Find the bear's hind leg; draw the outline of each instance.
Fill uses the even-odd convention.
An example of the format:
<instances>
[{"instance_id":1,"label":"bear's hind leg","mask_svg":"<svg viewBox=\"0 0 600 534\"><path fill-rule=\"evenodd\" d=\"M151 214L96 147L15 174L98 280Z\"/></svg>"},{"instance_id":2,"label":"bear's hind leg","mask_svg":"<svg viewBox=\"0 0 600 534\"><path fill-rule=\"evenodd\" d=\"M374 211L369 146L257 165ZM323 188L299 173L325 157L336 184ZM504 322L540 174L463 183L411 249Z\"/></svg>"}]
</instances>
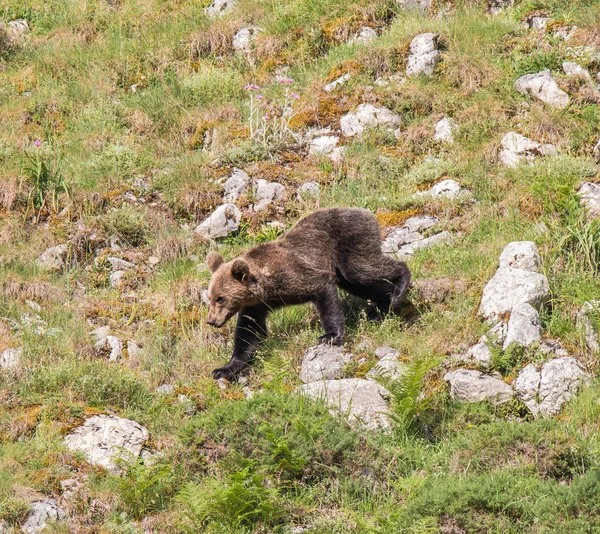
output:
<instances>
[{"instance_id":1,"label":"bear's hind leg","mask_svg":"<svg viewBox=\"0 0 600 534\"><path fill-rule=\"evenodd\" d=\"M253 359L254 355L260 344L267 334L266 320L269 310L266 305L261 304L254 306L249 306L243 309L238 315L238 322L236 328L233 354L230 361L226 366L216 369L212 372L213 378L218 379L224 378L230 380L234 379L237 375L249 366Z\"/></svg>"},{"instance_id":2,"label":"bear's hind leg","mask_svg":"<svg viewBox=\"0 0 600 534\"><path fill-rule=\"evenodd\" d=\"M314 301L324 333L319 339L320 343L328 342L334 345L339 345L343 344L344 327L344 316L342 306L337 291L336 285L331 285Z\"/></svg>"}]
</instances>

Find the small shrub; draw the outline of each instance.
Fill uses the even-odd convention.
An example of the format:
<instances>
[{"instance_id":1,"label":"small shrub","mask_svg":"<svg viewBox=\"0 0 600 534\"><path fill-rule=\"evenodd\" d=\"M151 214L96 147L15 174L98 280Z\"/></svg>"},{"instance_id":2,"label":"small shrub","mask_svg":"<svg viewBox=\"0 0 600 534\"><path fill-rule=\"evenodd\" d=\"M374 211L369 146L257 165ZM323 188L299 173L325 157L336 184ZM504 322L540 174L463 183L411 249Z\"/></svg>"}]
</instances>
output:
<instances>
[{"instance_id":1,"label":"small shrub","mask_svg":"<svg viewBox=\"0 0 600 534\"><path fill-rule=\"evenodd\" d=\"M106 233L110 235L115 235L129 246L136 247L146 244L150 231L150 227L145 216L145 211L126 205L108 213L102 219L102 224Z\"/></svg>"}]
</instances>

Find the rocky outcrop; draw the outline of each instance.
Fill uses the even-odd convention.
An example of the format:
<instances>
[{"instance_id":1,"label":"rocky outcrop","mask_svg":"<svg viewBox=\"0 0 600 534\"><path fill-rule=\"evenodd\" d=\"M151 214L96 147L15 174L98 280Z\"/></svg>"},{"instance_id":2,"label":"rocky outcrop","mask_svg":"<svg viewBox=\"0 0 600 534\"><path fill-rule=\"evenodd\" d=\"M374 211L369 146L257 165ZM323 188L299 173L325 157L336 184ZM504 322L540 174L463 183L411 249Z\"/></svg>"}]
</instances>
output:
<instances>
[{"instance_id":1,"label":"rocky outcrop","mask_svg":"<svg viewBox=\"0 0 600 534\"><path fill-rule=\"evenodd\" d=\"M511 168L515 168L521 163L532 163L539 157L557 155L556 148L551 144L541 144L515 132L509 132L503 138L501 142L501 149L498 155L500 162L505 166Z\"/></svg>"},{"instance_id":2,"label":"rocky outcrop","mask_svg":"<svg viewBox=\"0 0 600 534\"><path fill-rule=\"evenodd\" d=\"M16 369L19 367L21 355L22 355L23 347L19 347L17 348L8 348L3 351L0 355L0 368L5 369Z\"/></svg>"},{"instance_id":3,"label":"rocky outcrop","mask_svg":"<svg viewBox=\"0 0 600 534\"><path fill-rule=\"evenodd\" d=\"M421 74L428 76L432 76L436 67L440 60L441 56L438 46L438 35L434 33L423 33L413 38L410 44L410 54L407 60L406 72L407 76L413 76Z\"/></svg>"},{"instance_id":4,"label":"rocky outcrop","mask_svg":"<svg viewBox=\"0 0 600 534\"><path fill-rule=\"evenodd\" d=\"M443 143L454 143L454 133L458 128L458 124L452 118L448 117L443 118L434 125L435 134L434 132L434 140Z\"/></svg>"},{"instance_id":5,"label":"rocky outcrop","mask_svg":"<svg viewBox=\"0 0 600 534\"><path fill-rule=\"evenodd\" d=\"M444 380L449 383L451 398L469 403L487 401L498 404L511 400L514 395L512 388L500 379L484 374L479 371L471 369L458 369L448 373L444 376Z\"/></svg>"},{"instance_id":6,"label":"rocky outcrop","mask_svg":"<svg viewBox=\"0 0 600 534\"><path fill-rule=\"evenodd\" d=\"M234 167L234 171L224 184L224 188L223 201L229 203L235 202L240 196L246 192L251 182L251 180L247 173L240 169Z\"/></svg>"},{"instance_id":7,"label":"rocky outcrop","mask_svg":"<svg viewBox=\"0 0 600 534\"><path fill-rule=\"evenodd\" d=\"M68 244L61 244L47 249L35 260L37 265L42 269L49 271L60 272L65 268L68 251Z\"/></svg>"},{"instance_id":8,"label":"rocky outcrop","mask_svg":"<svg viewBox=\"0 0 600 534\"><path fill-rule=\"evenodd\" d=\"M251 49L252 42L255 38L262 30L261 28L254 26L242 28L235 34L232 41L232 45L235 51L248 53Z\"/></svg>"},{"instance_id":9,"label":"rocky outcrop","mask_svg":"<svg viewBox=\"0 0 600 534\"><path fill-rule=\"evenodd\" d=\"M241 212L234 204L228 203L222 205L218 208L204 221L193 230L206 239L213 239L227 236L231 233L237 231L241 217Z\"/></svg>"},{"instance_id":10,"label":"rocky outcrop","mask_svg":"<svg viewBox=\"0 0 600 534\"><path fill-rule=\"evenodd\" d=\"M600 322L600 301L596 300L585 302L577 314L577 327L581 330L584 335L586 344L589 350L595 353L600 352L600 339L598 330L598 326Z\"/></svg>"},{"instance_id":11,"label":"rocky outcrop","mask_svg":"<svg viewBox=\"0 0 600 534\"><path fill-rule=\"evenodd\" d=\"M451 179L446 179L435 184L427 191L416 192L415 197L429 197L435 199L453 199L466 198L471 196L470 191L463 189L459 183Z\"/></svg>"},{"instance_id":12,"label":"rocky outcrop","mask_svg":"<svg viewBox=\"0 0 600 534\"><path fill-rule=\"evenodd\" d=\"M48 521L59 521L65 518L65 513L58 505L54 499L48 499L46 500L33 502L31 505L31 511L21 528L22 532L29 534L37 534L43 532L47 525Z\"/></svg>"},{"instance_id":13,"label":"rocky outcrop","mask_svg":"<svg viewBox=\"0 0 600 534\"><path fill-rule=\"evenodd\" d=\"M331 380L341 377L345 366L353 359L353 355L345 351L342 347L324 343L316 346L311 347L305 352L301 366L300 375L301 382L308 383L323 380Z\"/></svg>"},{"instance_id":14,"label":"rocky outcrop","mask_svg":"<svg viewBox=\"0 0 600 534\"><path fill-rule=\"evenodd\" d=\"M586 209L588 218L593 219L600 217L600 186L590 182L584 182L578 190L577 195L579 196L581 205Z\"/></svg>"},{"instance_id":15,"label":"rocky outcrop","mask_svg":"<svg viewBox=\"0 0 600 534\"><path fill-rule=\"evenodd\" d=\"M360 135L369 129L382 128L392 130L396 130L402 123L401 118L397 115L391 112L388 108L382 107L377 107L371 104L365 103L358 106L354 112L350 112L341 117L340 122L341 130L344 136L351 137Z\"/></svg>"},{"instance_id":16,"label":"rocky outcrop","mask_svg":"<svg viewBox=\"0 0 600 534\"><path fill-rule=\"evenodd\" d=\"M255 199L255 203L253 206L253 211L258 212L265 210L267 207L275 202L281 201L285 199L285 190L284 186L276 182L268 182L263 179L258 179L255 183L253 190L253 194Z\"/></svg>"},{"instance_id":17,"label":"rocky outcrop","mask_svg":"<svg viewBox=\"0 0 600 534\"><path fill-rule=\"evenodd\" d=\"M569 96L566 92L559 88L551 74L550 70L546 70L535 74L528 74L521 77L514 83L514 89L525 95L528 95L549 105L558 109L565 109L569 104Z\"/></svg>"},{"instance_id":18,"label":"rocky outcrop","mask_svg":"<svg viewBox=\"0 0 600 534\"><path fill-rule=\"evenodd\" d=\"M216 18L222 16L234 7L236 3L236 0L214 0L205 10L206 15L210 18Z\"/></svg>"},{"instance_id":19,"label":"rocky outcrop","mask_svg":"<svg viewBox=\"0 0 600 534\"><path fill-rule=\"evenodd\" d=\"M527 303L523 303L514 307L511 312L507 328L507 332L503 347L506 348L513 344L524 347L528 347L540 341L542 329L539 315L536 309Z\"/></svg>"}]
</instances>

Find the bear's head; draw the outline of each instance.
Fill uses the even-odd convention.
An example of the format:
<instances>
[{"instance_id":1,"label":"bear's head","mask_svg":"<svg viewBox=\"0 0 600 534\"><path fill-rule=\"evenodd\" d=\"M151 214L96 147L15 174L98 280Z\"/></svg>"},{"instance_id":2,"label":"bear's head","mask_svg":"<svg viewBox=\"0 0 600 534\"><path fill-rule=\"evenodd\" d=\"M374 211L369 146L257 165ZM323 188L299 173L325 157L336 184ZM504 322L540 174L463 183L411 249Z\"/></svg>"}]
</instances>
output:
<instances>
[{"instance_id":1,"label":"bear's head","mask_svg":"<svg viewBox=\"0 0 600 534\"><path fill-rule=\"evenodd\" d=\"M260 299L256 296L256 278L251 272L250 266L244 258L238 258L226 263L221 255L216 252L210 252L206 261L212 275L208 291L210 305L207 323L218 328L222 326L233 316L246 306L258 303Z\"/></svg>"}]
</instances>

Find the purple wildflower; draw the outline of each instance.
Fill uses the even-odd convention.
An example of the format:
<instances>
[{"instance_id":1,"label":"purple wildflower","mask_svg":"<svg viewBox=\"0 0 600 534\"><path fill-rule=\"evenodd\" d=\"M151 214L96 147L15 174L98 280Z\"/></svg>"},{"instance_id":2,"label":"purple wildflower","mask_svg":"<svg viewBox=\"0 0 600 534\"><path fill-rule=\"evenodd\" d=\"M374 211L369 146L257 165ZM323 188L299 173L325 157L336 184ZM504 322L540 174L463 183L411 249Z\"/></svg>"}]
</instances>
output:
<instances>
[{"instance_id":1,"label":"purple wildflower","mask_svg":"<svg viewBox=\"0 0 600 534\"><path fill-rule=\"evenodd\" d=\"M38 139L37 138L34 142L34 146L39 148L41 145L41 141Z\"/></svg>"},{"instance_id":2,"label":"purple wildflower","mask_svg":"<svg viewBox=\"0 0 600 534\"><path fill-rule=\"evenodd\" d=\"M282 84L289 84L294 83L294 79L288 77L282 76L280 77L278 77L277 81Z\"/></svg>"},{"instance_id":3,"label":"purple wildflower","mask_svg":"<svg viewBox=\"0 0 600 534\"><path fill-rule=\"evenodd\" d=\"M263 119L267 120L271 117L270 116L268 113L264 115L263 118Z\"/></svg>"},{"instance_id":4,"label":"purple wildflower","mask_svg":"<svg viewBox=\"0 0 600 534\"><path fill-rule=\"evenodd\" d=\"M258 90L261 88L255 84L248 84L243 88L246 90Z\"/></svg>"},{"instance_id":5,"label":"purple wildflower","mask_svg":"<svg viewBox=\"0 0 600 534\"><path fill-rule=\"evenodd\" d=\"M265 97L262 95L256 95L255 99L256 98L257 100L261 100Z\"/></svg>"},{"instance_id":6,"label":"purple wildflower","mask_svg":"<svg viewBox=\"0 0 600 534\"><path fill-rule=\"evenodd\" d=\"M298 100L300 99L300 95L294 92L291 92L290 94L292 98L296 99L294 100Z\"/></svg>"}]
</instances>

